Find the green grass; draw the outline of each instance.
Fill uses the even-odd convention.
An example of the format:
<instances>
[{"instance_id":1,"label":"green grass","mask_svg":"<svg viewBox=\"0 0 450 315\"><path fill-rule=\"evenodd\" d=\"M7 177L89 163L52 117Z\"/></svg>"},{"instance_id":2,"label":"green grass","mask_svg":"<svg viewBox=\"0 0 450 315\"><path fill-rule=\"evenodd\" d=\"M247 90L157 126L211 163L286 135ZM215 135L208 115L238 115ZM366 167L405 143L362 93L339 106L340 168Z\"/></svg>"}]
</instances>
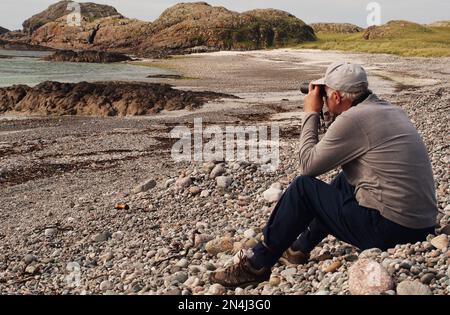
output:
<instances>
[{"instance_id":1,"label":"green grass","mask_svg":"<svg viewBox=\"0 0 450 315\"><path fill-rule=\"evenodd\" d=\"M450 28L446 27L428 27L426 32L413 29L404 29L394 33L387 34L384 38L365 40L363 38L363 32L359 33L346 34L340 33L317 33L318 40L314 42L307 42L294 46L298 48L351 51L373 53L384 53L405 56L440 57L450 57Z\"/></svg>"}]
</instances>

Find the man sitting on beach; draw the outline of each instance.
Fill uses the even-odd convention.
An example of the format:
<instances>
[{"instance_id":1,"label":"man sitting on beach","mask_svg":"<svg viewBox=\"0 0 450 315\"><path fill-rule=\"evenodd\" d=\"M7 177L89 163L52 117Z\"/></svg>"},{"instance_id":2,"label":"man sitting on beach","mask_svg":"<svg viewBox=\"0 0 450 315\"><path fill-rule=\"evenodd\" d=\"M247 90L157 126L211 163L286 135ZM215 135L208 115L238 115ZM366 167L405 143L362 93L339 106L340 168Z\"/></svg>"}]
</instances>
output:
<instances>
[{"instance_id":1,"label":"man sitting on beach","mask_svg":"<svg viewBox=\"0 0 450 315\"><path fill-rule=\"evenodd\" d=\"M295 178L276 206L263 232L264 240L253 248L253 257L243 257L239 263L212 274L210 280L230 288L260 283L269 279L273 265L279 260L284 263L299 264L308 262L310 252L329 234L360 249L379 248L385 250L398 244L413 243L424 240L428 234L434 234L437 211L437 204L432 169L426 148L419 134L402 109L380 99L369 90L366 72L360 65L349 63L334 63L328 67L325 77L310 84L309 93L305 98L300 144L301 176ZM318 139L319 115L324 104L324 98L329 111L338 116L320 142ZM314 178L340 166L343 171L329 184ZM327 96L320 96L324 88Z\"/></svg>"}]
</instances>

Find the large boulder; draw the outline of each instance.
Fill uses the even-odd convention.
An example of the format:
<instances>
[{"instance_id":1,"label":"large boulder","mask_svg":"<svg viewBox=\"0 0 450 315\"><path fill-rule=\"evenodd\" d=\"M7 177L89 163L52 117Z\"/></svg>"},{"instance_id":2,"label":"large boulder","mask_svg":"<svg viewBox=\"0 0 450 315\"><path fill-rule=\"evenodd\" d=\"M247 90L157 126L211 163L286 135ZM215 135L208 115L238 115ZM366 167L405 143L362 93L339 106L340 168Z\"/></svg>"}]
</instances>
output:
<instances>
[{"instance_id":1,"label":"large boulder","mask_svg":"<svg viewBox=\"0 0 450 315\"><path fill-rule=\"evenodd\" d=\"M316 33L320 32L341 33L353 33L362 32L364 29L356 25L348 23L312 23L310 25Z\"/></svg>"},{"instance_id":2,"label":"large boulder","mask_svg":"<svg viewBox=\"0 0 450 315\"><path fill-rule=\"evenodd\" d=\"M0 89L0 114L6 112L23 112L41 115L57 115L106 116L127 116L153 114L163 110L174 110L197 107L209 100L234 96L211 92L194 92L177 90L166 84L137 83L121 82L97 82L63 83L47 81L32 88L20 85Z\"/></svg>"},{"instance_id":3,"label":"large boulder","mask_svg":"<svg viewBox=\"0 0 450 315\"><path fill-rule=\"evenodd\" d=\"M375 261L370 259L359 259L349 270L349 281L348 279L349 290L352 295L378 295L394 288L394 284L393 280L385 268Z\"/></svg>"},{"instance_id":4,"label":"large boulder","mask_svg":"<svg viewBox=\"0 0 450 315\"><path fill-rule=\"evenodd\" d=\"M74 11L68 10L68 4L73 1L60 1L50 6L45 10L35 15L23 22L22 26L24 31L31 34L32 33L42 26L50 22L53 22L73 12ZM91 22L99 18L111 16L119 14L115 8L111 6L92 3L80 3L81 12L82 20L85 22Z\"/></svg>"}]
</instances>

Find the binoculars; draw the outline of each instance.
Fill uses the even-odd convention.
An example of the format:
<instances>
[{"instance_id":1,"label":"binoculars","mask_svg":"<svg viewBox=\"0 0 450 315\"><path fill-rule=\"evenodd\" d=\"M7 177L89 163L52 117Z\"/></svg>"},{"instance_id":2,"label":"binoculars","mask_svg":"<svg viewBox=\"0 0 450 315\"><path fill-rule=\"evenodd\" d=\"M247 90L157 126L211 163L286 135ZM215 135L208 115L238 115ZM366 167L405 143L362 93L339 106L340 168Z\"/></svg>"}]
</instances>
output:
<instances>
[{"instance_id":1,"label":"binoculars","mask_svg":"<svg viewBox=\"0 0 450 315\"><path fill-rule=\"evenodd\" d=\"M305 82L300 84L300 89L301 93L307 95L309 92L309 83L307 82ZM321 85L319 86L320 90L320 95L321 97L325 97L326 95L325 86Z\"/></svg>"},{"instance_id":2,"label":"binoculars","mask_svg":"<svg viewBox=\"0 0 450 315\"><path fill-rule=\"evenodd\" d=\"M331 124L334 120L327 111L324 114L324 110L321 110L320 114L321 122L321 127L323 127L323 131L326 132L326 130ZM308 82L304 82L300 84L300 89L301 93L305 95L309 94L309 84ZM321 85L319 86L320 90L320 96L322 97L326 97L326 95L325 86Z\"/></svg>"}]
</instances>

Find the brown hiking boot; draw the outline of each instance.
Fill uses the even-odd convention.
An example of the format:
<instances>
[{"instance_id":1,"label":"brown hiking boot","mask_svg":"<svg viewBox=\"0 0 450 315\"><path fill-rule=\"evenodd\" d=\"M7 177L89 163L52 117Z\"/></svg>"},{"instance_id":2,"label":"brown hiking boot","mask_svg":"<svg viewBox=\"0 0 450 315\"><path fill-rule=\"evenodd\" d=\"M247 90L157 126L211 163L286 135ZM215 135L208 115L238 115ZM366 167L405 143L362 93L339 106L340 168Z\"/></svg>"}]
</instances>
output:
<instances>
[{"instance_id":1,"label":"brown hiking boot","mask_svg":"<svg viewBox=\"0 0 450 315\"><path fill-rule=\"evenodd\" d=\"M287 266L294 266L307 263L311 255L307 254L302 253L304 252L298 251L294 251L293 249L289 248L283 253L282 257L280 257L279 262Z\"/></svg>"},{"instance_id":2,"label":"brown hiking boot","mask_svg":"<svg viewBox=\"0 0 450 315\"><path fill-rule=\"evenodd\" d=\"M269 280L271 273L271 268L263 268L259 270L256 269L251 266L249 259L246 256L241 258L239 263L229 267L224 270L218 271L211 274L210 279L211 282L220 284L227 288L246 287L250 285L256 285L262 282Z\"/></svg>"}]
</instances>

